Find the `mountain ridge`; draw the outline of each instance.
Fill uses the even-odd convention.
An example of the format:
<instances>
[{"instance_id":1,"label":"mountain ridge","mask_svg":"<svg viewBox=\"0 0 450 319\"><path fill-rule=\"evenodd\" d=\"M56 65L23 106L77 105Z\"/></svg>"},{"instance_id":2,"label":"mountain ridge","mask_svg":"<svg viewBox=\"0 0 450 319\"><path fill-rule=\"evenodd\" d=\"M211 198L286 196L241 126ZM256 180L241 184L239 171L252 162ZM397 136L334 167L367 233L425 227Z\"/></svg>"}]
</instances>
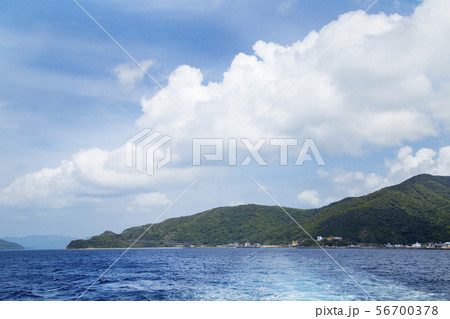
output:
<instances>
[{"instance_id":1,"label":"mountain ridge","mask_svg":"<svg viewBox=\"0 0 450 319\"><path fill-rule=\"evenodd\" d=\"M353 242L405 244L417 241L450 241L450 177L422 174L413 177L399 184L387 187L361 197L348 197L320 208L311 209L283 208L313 236L338 236L349 242ZM136 242L135 247L170 246L187 243L212 246L244 241L257 242L263 244L286 244L296 240L303 242L310 240L307 236L279 206L247 205L215 208L191 215L168 219L151 227L140 240ZM151 224L127 228L120 234L108 232L90 239L72 241L67 248L104 248L127 247L139 237Z\"/></svg>"},{"instance_id":2,"label":"mountain ridge","mask_svg":"<svg viewBox=\"0 0 450 319\"><path fill-rule=\"evenodd\" d=\"M0 250L21 250L25 249L24 247L19 244L1 239L0 240Z\"/></svg>"},{"instance_id":3,"label":"mountain ridge","mask_svg":"<svg viewBox=\"0 0 450 319\"><path fill-rule=\"evenodd\" d=\"M31 250L36 249L62 249L66 248L71 241L77 239L69 236L57 235L28 235L30 236L18 237L4 237L1 239L8 241L14 242L19 244L27 249Z\"/></svg>"}]
</instances>

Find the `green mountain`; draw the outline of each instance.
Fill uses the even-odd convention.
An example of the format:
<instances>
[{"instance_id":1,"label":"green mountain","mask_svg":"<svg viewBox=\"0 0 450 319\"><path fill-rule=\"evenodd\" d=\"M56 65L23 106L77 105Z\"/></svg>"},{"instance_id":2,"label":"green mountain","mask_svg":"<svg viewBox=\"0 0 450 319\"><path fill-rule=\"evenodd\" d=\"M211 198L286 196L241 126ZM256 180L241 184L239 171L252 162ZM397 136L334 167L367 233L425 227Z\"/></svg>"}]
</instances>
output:
<instances>
[{"instance_id":1,"label":"green mountain","mask_svg":"<svg viewBox=\"0 0 450 319\"><path fill-rule=\"evenodd\" d=\"M7 241L5 240L0 239L0 250L20 250L25 249L24 247L16 243Z\"/></svg>"},{"instance_id":2,"label":"green mountain","mask_svg":"<svg viewBox=\"0 0 450 319\"><path fill-rule=\"evenodd\" d=\"M347 198L324 207L316 209L305 210L290 208L283 208L313 236L338 236L349 242L407 244L415 242L450 241L450 177L426 175L424 174L413 177L398 185L387 187L375 192L361 197ZM185 243L209 245L213 246L221 244L249 241L253 243L270 244L286 244L294 240L304 241L308 237L281 208L274 206L265 206L251 204L231 207L220 207L189 216L168 219L151 227L137 242L134 247L172 246L177 243ZM68 249L127 247L139 237L151 224L126 229L120 235L109 231L87 240L75 240L68 245Z\"/></svg>"}]
</instances>

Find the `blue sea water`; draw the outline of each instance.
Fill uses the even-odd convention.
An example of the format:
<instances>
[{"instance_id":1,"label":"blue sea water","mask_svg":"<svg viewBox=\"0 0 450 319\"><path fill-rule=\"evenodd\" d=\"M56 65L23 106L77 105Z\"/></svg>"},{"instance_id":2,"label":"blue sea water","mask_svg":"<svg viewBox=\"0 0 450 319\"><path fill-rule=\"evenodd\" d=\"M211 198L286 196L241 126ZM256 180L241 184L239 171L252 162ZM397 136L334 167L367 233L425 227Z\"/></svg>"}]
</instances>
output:
<instances>
[{"instance_id":1,"label":"blue sea water","mask_svg":"<svg viewBox=\"0 0 450 319\"><path fill-rule=\"evenodd\" d=\"M127 252L103 277L84 294L81 300L369 300L368 295L337 265L321 249L135 249ZM115 261L124 250L42 250L38 251L0 251L0 300L75 300ZM375 300L450 300L450 251L404 250L338 249L328 251Z\"/></svg>"}]
</instances>

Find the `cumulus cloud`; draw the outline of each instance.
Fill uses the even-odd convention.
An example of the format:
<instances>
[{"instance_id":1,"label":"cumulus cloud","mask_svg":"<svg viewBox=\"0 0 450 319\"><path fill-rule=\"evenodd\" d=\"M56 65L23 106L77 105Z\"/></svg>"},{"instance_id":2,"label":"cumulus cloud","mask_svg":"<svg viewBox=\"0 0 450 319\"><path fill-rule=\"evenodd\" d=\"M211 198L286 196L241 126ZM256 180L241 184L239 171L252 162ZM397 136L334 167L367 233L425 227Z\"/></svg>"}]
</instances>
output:
<instances>
[{"instance_id":1,"label":"cumulus cloud","mask_svg":"<svg viewBox=\"0 0 450 319\"><path fill-rule=\"evenodd\" d=\"M340 196L336 197L333 197L333 199L350 196L358 196L372 192L386 186L390 185L389 179L374 173L365 173L358 171L343 171L339 170L334 172L327 172L327 175L320 173L319 177L328 179L333 187L335 192ZM327 200L328 203L333 200Z\"/></svg>"},{"instance_id":2,"label":"cumulus cloud","mask_svg":"<svg viewBox=\"0 0 450 319\"><path fill-rule=\"evenodd\" d=\"M132 206L143 207L143 208L148 207L164 205L166 205L170 204L170 200L167 198L165 194L158 192L154 192L152 193L141 193L136 196L135 197L132 201L131 204Z\"/></svg>"},{"instance_id":3,"label":"cumulus cloud","mask_svg":"<svg viewBox=\"0 0 450 319\"><path fill-rule=\"evenodd\" d=\"M141 187L150 187L149 192L155 192L165 185L180 185L190 178L194 179L189 161L192 137L250 138L281 137L313 138L321 151L326 153L357 154L368 152L374 147L381 148L405 144L438 135L450 122L449 102L450 98L450 41L444 41L450 31L450 20L447 16L450 9L450 2L445 0L427 0L418 6L412 16L376 14L364 15L316 64L312 63L361 15L361 11L345 13L318 31L311 31L305 38L287 46L261 41L255 42L252 54L239 53L235 56L220 82L205 83L201 70L187 65L176 68L169 76L165 90L141 99L142 115L136 122L138 128L148 127L173 136L174 159L188 159L184 164L161 170L154 178L138 175L130 170L124 172L123 148L112 152L98 149L82 150L56 168L48 168L20 177L0 193L0 201L11 206L36 204L53 207L64 207L103 196L138 193ZM393 181L393 176L406 175L422 170L445 173L449 151L444 147L437 154L424 150L413 154L406 148L392 164L392 176L385 177L359 172L334 174L334 184L351 194L367 191ZM113 70L122 84L132 86L144 76L143 71L132 65L120 65ZM198 120L199 127L174 103L173 99ZM304 194L311 204L319 202L318 197L312 192ZM295 85L277 100L282 93L296 81ZM151 61L142 61L145 68L151 66ZM360 186L345 190L348 184ZM264 114L254 125L249 125ZM308 69L300 80L298 76ZM265 113L274 101L278 101Z\"/></svg>"},{"instance_id":4,"label":"cumulus cloud","mask_svg":"<svg viewBox=\"0 0 450 319\"><path fill-rule=\"evenodd\" d=\"M92 205L101 204L103 197L118 197L140 193L143 188L156 191L163 188L177 186L183 183L188 185L201 173L193 167L184 169L176 168L166 168L151 176L138 172L125 166L125 147L110 152L96 148L85 150L81 150L72 156L71 160L65 160L56 168L44 168L39 171L21 176L0 192L0 203L10 206L19 207L43 207L56 208L71 207L79 205ZM150 200L150 196L164 204L163 195L157 192L150 195L138 195L135 204L144 203L145 199Z\"/></svg>"},{"instance_id":5,"label":"cumulus cloud","mask_svg":"<svg viewBox=\"0 0 450 319\"><path fill-rule=\"evenodd\" d=\"M400 149L395 160L389 161L387 164L389 168L389 177L394 180L404 179L418 174L425 173L437 175L450 175L450 146L442 147L438 151L428 148L421 148L414 153L413 148L406 146Z\"/></svg>"},{"instance_id":6,"label":"cumulus cloud","mask_svg":"<svg viewBox=\"0 0 450 319\"><path fill-rule=\"evenodd\" d=\"M320 147L327 152L357 154L368 150L373 146L382 147L398 145L432 136L437 136L443 123L448 120L448 95L443 86L450 72L450 64L445 56L450 55L450 43L442 40L450 30L450 21L445 16L445 12L450 9L450 2L439 1L426 1L418 7L411 17L403 17L396 14L388 16L384 14L363 15L355 26L330 50L288 91L277 101L253 127L249 125L263 113L314 61L362 12L358 11L344 14L318 31L313 31L303 39L289 46L259 41L253 46L254 54L250 55L241 53L235 56L221 82L204 83L201 70L186 65L178 67L169 77L166 89L172 97L200 122L200 128L193 125L189 117L162 91L141 101L143 114L137 121L139 127L156 127L160 130L181 137L197 136L242 137L280 136L313 137Z\"/></svg>"},{"instance_id":7,"label":"cumulus cloud","mask_svg":"<svg viewBox=\"0 0 450 319\"><path fill-rule=\"evenodd\" d=\"M414 152L413 148L409 146L405 146L400 148L395 159L386 159L386 172L384 176L373 173L365 173L358 171L348 171L336 170L334 171L318 170L317 175L321 178L329 181L332 186L339 197L354 196L360 196L377 190L381 188L399 183L409 178L419 174L450 175L450 146L443 147L436 151L429 148L421 148Z\"/></svg>"},{"instance_id":8,"label":"cumulus cloud","mask_svg":"<svg viewBox=\"0 0 450 319\"><path fill-rule=\"evenodd\" d=\"M320 200L318 192L315 190L305 190L298 194L297 199L300 203L306 204L310 206L317 207L321 204L321 200Z\"/></svg>"},{"instance_id":9,"label":"cumulus cloud","mask_svg":"<svg viewBox=\"0 0 450 319\"><path fill-rule=\"evenodd\" d=\"M135 83L140 81L144 78L145 72L148 68L155 63L151 60L144 60L139 62L142 68L134 64L129 63L117 65L113 70L113 71L120 83L131 88L134 87Z\"/></svg>"}]
</instances>

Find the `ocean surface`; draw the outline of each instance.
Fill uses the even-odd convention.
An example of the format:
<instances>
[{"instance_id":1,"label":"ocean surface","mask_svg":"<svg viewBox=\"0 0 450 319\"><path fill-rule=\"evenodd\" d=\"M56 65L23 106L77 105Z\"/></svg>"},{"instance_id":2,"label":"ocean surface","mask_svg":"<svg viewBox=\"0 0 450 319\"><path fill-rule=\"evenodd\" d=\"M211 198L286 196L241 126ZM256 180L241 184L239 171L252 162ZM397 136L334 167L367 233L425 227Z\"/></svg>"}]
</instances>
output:
<instances>
[{"instance_id":1,"label":"ocean surface","mask_svg":"<svg viewBox=\"0 0 450 319\"><path fill-rule=\"evenodd\" d=\"M75 300L85 292L80 300L370 300L368 293L374 300L450 300L450 251L405 250L333 249L327 251L359 282L360 287L320 249L135 249L129 251L95 284L86 292L87 288L122 254L123 250L49 250L27 251L0 251L0 300Z\"/></svg>"}]
</instances>

